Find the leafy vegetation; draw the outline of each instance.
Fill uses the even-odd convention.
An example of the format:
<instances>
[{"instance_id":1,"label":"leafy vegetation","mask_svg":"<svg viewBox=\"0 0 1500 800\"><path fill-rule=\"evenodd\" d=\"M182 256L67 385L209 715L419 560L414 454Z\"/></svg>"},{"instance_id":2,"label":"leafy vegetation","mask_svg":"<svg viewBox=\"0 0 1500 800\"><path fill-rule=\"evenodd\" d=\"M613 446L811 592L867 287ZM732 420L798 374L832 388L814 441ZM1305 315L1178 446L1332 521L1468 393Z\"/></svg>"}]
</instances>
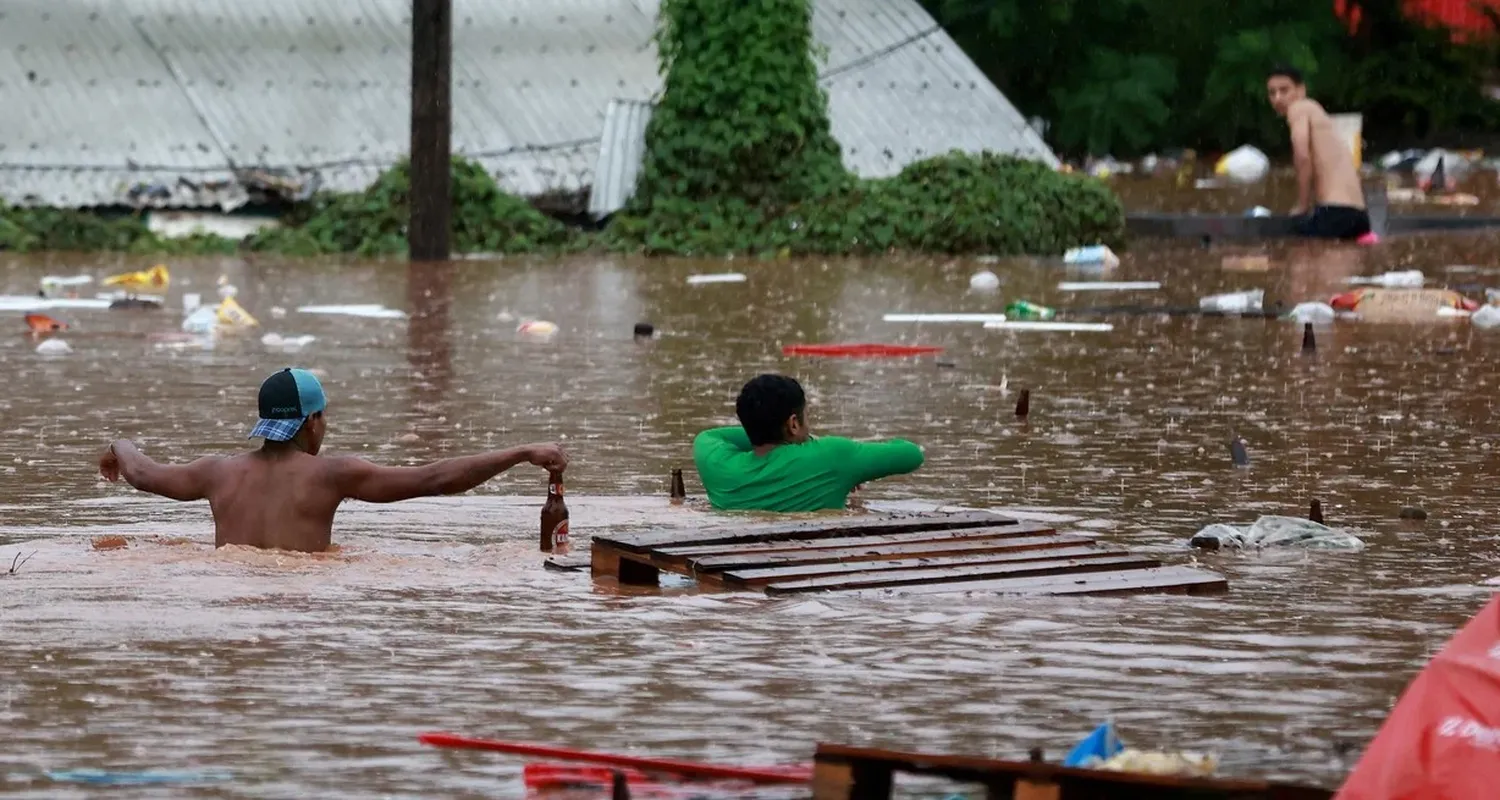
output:
<instances>
[{"instance_id":1,"label":"leafy vegetation","mask_svg":"<svg viewBox=\"0 0 1500 800\"><path fill-rule=\"evenodd\" d=\"M1285 151L1287 136L1265 101L1265 72L1275 64L1290 64L1306 73L1311 93L1332 111L1363 112L1366 138L1395 144L1446 138L1468 130L1494 131L1500 124L1500 106L1485 96L1482 88L1488 72L1500 64L1493 43L1455 43L1449 31L1427 27L1406 15L1403 0L1348 0L1353 27L1335 14L1333 0L1263 0L1227 3L1180 0L923 0L969 55L1024 113L1050 120L1049 136L1062 152L1127 155L1178 145L1221 150L1249 142L1273 151Z\"/></svg>"},{"instance_id":2,"label":"leafy vegetation","mask_svg":"<svg viewBox=\"0 0 1500 800\"><path fill-rule=\"evenodd\" d=\"M106 251L173 254L221 254L233 252L238 243L217 236L197 235L176 239L162 238L150 231L142 217L128 214L109 215L82 210L11 206L0 203L0 251L28 252L45 250L62 251Z\"/></svg>"},{"instance_id":3,"label":"leafy vegetation","mask_svg":"<svg viewBox=\"0 0 1500 800\"><path fill-rule=\"evenodd\" d=\"M354 194L322 194L284 220L281 227L262 230L244 243L249 250L301 256L348 253L363 256L395 256L407 252L406 230L410 214L410 164L404 160L385 172L365 191ZM584 244L580 235L540 212L524 200L504 193L480 164L455 156L452 161L452 248L457 252L537 252L574 249Z\"/></svg>"},{"instance_id":4,"label":"leafy vegetation","mask_svg":"<svg viewBox=\"0 0 1500 800\"><path fill-rule=\"evenodd\" d=\"M889 179L860 181L845 169L829 127L826 96L818 84L809 0L663 0L657 39L666 86L646 133L646 157L632 202L612 223L605 237L609 246L656 254L715 255L725 254L874 253L901 250L1006 254L1055 252L1072 245L1102 241L1118 244L1123 235L1123 209L1108 188L1089 178L1056 173L1045 166L1009 157L955 153L915 163Z\"/></svg>"}]
</instances>

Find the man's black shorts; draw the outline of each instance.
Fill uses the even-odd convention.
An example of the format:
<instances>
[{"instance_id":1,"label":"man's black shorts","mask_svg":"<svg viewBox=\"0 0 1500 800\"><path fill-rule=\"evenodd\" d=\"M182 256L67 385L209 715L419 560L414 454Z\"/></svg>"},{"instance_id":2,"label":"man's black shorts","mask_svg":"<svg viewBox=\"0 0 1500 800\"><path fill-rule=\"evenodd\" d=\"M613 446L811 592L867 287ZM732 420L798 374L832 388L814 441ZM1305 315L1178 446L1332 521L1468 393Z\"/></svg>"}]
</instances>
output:
<instances>
[{"instance_id":1,"label":"man's black shorts","mask_svg":"<svg viewBox=\"0 0 1500 800\"><path fill-rule=\"evenodd\" d=\"M1297 225L1296 231L1300 236L1317 238L1355 240L1371 231L1370 222L1367 210L1348 206L1322 205L1316 207L1311 215L1301 220Z\"/></svg>"}]
</instances>

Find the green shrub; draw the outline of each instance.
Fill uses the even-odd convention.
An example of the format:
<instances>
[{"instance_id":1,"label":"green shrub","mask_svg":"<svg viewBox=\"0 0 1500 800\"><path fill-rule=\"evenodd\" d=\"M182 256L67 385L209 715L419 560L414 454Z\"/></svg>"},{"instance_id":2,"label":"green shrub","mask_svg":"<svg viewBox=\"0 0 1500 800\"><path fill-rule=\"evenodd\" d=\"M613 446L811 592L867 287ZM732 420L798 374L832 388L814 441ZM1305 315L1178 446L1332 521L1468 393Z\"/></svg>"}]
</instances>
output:
<instances>
[{"instance_id":1,"label":"green shrub","mask_svg":"<svg viewBox=\"0 0 1500 800\"><path fill-rule=\"evenodd\" d=\"M849 181L828 121L826 96L818 84L818 70L812 54L811 7L809 0L662 0L656 38L665 87L646 130L646 152L631 211L639 214L675 200L711 202L721 198L740 198L751 204L781 205L825 193Z\"/></svg>"},{"instance_id":2,"label":"green shrub","mask_svg":"<svg viewBox=\"0 0 1500 800\"><path fill-rule=\"evenodd\" d=\"M614 249L678 255L879 253L895 250L1004 254L1057 253L1069 246L1100 241L1118 243L1123 235L1123 211L1117 198L1099 181L1058 173L1040 164L1004 156L955 153L912 164L892 179L860 181L846 171L829 127L826 96L816 80L809 0L663 0L657 39L666 86L646 132L646 156L632 202L612 220L603 242Z\"/></svg>"},{"instance_id":3,"label":"green shrub","mask_svg":"<svg viewBox=\"0 0 1500 800\"><path fill-rule=\"evenodd\" d=\"M103 214L87 210L11 206L0 204L0 250L23 252L44 250L93 252L106 251L146 254L218 254L235 252L235 241L212 235L197 235L176 239L164 239L151 232L141 216L130 214Z\"/></svg>"},{"instance_id":4,"label":"green shrub","mask_svg":"<svg viewBox=\"0 0 1500 800\"><path fill-rule=\"evenodd\" d=\"M895 177L854 183L824 196L776 210L735 198L699 203L676 202L658 205L648 217L622 216L608 232L614 247L636 247L652 254L715 255L734 253L789 254L875 254L893 251L914 251L1006 255L1059 253L1069 247L1102 242L1117 247L1124 239L1124 212L1118 197L1101 181L1081 175L1057 172L1037 162L987 153L978 156L957 152L911 164Z\"/></svg>"},{"instance_id":5,"label":"green shrub","mask_svg":"<svg viewBox=\"0 0 1500 800\"><path fill-rule=\"evenodd\" d=\"M245 242L248 249L297 256L349 253L364 256L390 256L404 254L408 247L406 235L410 212L410 164L406 159L385 172L365 191L355 194L321 194L283 221L282 227L261 231ZM481 165L456 156L452 160L452 249L457 252L530 252L578 248L581 238L557 221L536 210L524 200L504 193Z\"/></svg>"}]
</instances>

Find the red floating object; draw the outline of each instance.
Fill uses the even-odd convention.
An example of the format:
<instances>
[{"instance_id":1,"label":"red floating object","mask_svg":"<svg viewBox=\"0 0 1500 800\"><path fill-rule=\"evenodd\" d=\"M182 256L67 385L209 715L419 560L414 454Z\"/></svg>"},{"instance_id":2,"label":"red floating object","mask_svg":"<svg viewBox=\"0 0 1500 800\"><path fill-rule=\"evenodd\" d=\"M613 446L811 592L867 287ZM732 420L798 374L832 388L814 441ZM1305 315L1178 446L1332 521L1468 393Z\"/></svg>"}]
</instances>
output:
<instances>
[{"instance_id":1,"label":"red floating object","mask_svg":"<svg viewBox=\"0 0 1500 800\"><path fill-rule=\"evenodd\" d=\"M859 344L810 344L786 345L781 349L784 356L860 357L903 357L939 353L944 350L940 346L922 346L861 343Z\"/></svg>"},{"instance_id":2,"label":"red floating object","mask_svg":"<svg viewBox=\"0 0 1500 800\"><path fill-rule=\"evenodd\" d=\"M1409 684L1337 794L1334 800L1427 800L1492 797L1500 777L1500 619L1500 596L1495 596L1448 643Z\"/></svg>"},{"instance_id":3,"label":"red floating object","mask_svg":"<svg viewBox=\"0 0 1500 800\"><path fill-rule=\"evenodd\" d=\"M39 313L27 313L24 318L32 334L67 330L67 325L47 315Z\"/></svg>"}]
</instances>

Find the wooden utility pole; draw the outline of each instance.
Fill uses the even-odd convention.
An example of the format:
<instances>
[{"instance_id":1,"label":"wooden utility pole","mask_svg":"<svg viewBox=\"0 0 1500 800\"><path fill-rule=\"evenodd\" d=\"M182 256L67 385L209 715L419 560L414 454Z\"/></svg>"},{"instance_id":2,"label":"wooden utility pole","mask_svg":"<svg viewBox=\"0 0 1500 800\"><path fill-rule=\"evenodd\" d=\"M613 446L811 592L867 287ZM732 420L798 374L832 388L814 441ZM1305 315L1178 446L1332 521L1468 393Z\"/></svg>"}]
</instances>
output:
<instances>
[{"instance_id":1,"label":"wooden utility pole","mask_svg":"<svg viewBox=\"0 0 1500 800\"><path fill-rule=\"evenodd\" d=\"M451 0L412 0L412 34L411 57L412 69L411 106L409 258L413 261L439 261L449 259L451 230L451 76L452 30Z\"/></svg>"}]
</instances>

